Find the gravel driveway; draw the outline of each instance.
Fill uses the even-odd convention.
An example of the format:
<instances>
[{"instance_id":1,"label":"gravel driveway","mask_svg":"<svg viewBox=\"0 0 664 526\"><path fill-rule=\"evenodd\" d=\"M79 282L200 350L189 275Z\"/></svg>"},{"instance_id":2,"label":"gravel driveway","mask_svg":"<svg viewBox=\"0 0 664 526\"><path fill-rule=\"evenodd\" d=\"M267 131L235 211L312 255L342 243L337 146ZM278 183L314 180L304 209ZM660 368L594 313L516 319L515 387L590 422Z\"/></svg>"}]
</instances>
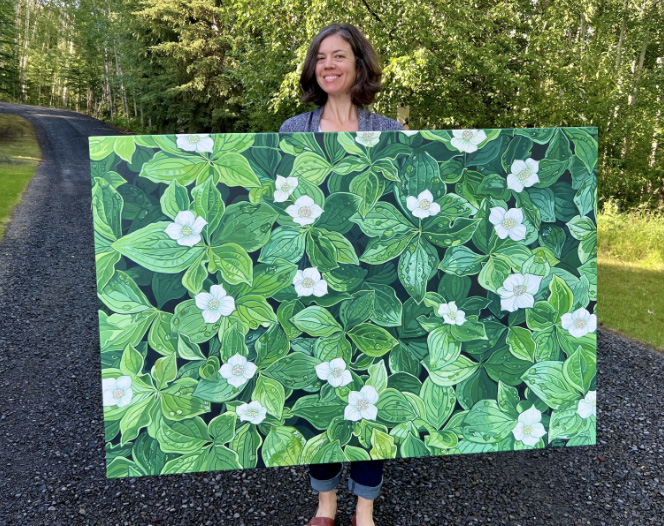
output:
<instances>
[{"instance_id":1,"label":"gravel driveway","mask_svg":"<svg viewBox=\"0 0 664 526\"><path fill-rule=\"evenodd\" d=\"M0 103L0 112L17 113L33 122L45 157L0 245L0 520L1 525L199 525L303 525L314 510L305 468L281 468L116 480L106 480L102 417L87 136L117 134L116 130L96 120L71 112ZM661 525L664 515L664 420L661 415L664 398L664 355L600 330L599 337L599 372L598 445L593 447L393 461L387 462L383 496L376 503L376 518L379 526L426 524L581 525ZM353 503L344 487L340 495L341 525L350 524Z\"/></svg>"}]
</instances>

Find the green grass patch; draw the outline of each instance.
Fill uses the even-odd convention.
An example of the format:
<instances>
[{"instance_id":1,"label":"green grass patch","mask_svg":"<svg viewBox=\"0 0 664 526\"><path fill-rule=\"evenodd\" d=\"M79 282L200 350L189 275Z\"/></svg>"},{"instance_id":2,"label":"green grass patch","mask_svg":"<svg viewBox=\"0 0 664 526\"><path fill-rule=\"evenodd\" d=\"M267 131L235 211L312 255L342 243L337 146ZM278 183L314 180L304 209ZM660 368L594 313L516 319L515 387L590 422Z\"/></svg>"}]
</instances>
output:
<instances>
[{"instance_id":1,"label":"green grass patch","mask_svg":"<svg viewBox=\"0 0 664 526\"><path fill-rule=\"evenodd\" d=\"M598 318L603 327L618 331L632 339L664 351L664 211L641 208L626 212L619 212L615 202L609 202L598 217Z\"/></svg>"},{"instance_id":2,"label":"green grass patch","mask_svg":"<svg viewBox=\"0 0 664 526\"><path fill-rule=\"evenodd\" d=\"M598 320L603 327L619 331L634 340L648 344L660 350L664 350L664 272L640 267L600 258L598 264Z\"/></svg>"},{"instance_id":3,"label":"green grass patch","mask_svg":"<svg viewBox=\"0 0 664 526\"><path fill-rule=\"evenodd\" d=\"M41 151L31 125L28 121L19 116L8 114L0 114L0 240L4 235L5 228L11 216L13 208L20 202L22 194L30 180L34 175L41 158Z\"/></svg>"}]
</instances>

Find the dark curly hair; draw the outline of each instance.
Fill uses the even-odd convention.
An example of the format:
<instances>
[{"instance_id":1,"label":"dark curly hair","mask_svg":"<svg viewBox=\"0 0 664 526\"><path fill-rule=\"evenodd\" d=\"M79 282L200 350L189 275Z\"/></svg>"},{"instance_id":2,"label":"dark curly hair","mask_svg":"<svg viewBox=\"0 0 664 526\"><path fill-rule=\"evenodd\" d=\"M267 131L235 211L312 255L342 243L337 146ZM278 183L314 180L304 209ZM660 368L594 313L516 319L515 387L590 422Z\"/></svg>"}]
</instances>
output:
<instances>
[{"instance_id":1,"label":"dark curly hair","mask_svg":"<svg viewBox=\"0 0 664 526\"><path fill-rule=\"evenodd\" d=\"M344 23L334 23L322 29L316 36L311 43L304 62L300 82L301 87L303 91L302 102L312 102L320 106L324 105L327 100L327 94L321 88L316 79L316 61L321 42L326 38L333 35L339 35L350 44L356 60L356 81L350 91L352 103L360 107L373 102L376 94L382 89L380 80L382 73L376 51L361 31L355 25Z\"/></svg>"}]
</instances>

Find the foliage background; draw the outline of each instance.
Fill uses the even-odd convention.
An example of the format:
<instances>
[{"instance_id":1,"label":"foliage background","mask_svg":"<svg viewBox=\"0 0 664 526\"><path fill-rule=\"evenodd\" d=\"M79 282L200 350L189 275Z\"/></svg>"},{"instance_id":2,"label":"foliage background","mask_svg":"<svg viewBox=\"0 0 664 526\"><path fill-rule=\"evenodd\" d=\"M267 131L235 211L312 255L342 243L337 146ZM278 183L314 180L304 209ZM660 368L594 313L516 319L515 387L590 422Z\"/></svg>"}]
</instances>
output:
<instances>
[{"instance_id":1,"label":"foliage background","mask_svg":"<svg viewBox=\"0 0 664 526\"><path fill-rule=\"evenodd\" d=\"M596 129L490 130L474 145L460 145L449 131L304 134L248 134L190 138L203 149L193 152L187 135L91 138L93 208L100 320L102 376L112 387L103 387L108 476L115 477L346 461L595 444L595 412L582 413L581 405L595 395L596 335L592 329L573 336L563 318L578 309L595 310L597 295L596 179ZM236 309L206 324L196 297L219 283L234 300ZM530 307L507 311L500 288L516 275L537 280ZM168 231L184 210L208 220L199 237L187 246L176 242ZM523 231L516 240L498 237L489 215L515 206L523 212ZM296 272L312 266L321 271L328 293L314 296L299 293L292 283ZM341 357L350 372L347 384L334 388L330 379L318 381L315 366ZM238 353L257 365L258 371L235 389L223 369ZM346 417L353 392L374 388L376 416ZM531 156L539 161L539 176L517 189L509 185L509 173ZM440 207L434 215L417 220L411 200L426 190ZM292 207L307 195L323 212L298 225ZM298 177L286 202L276 200L275 174ZM438 307L454 300L467 317L457 323L444 321ZM249 402L262 404L268 414L245 424L242 412ZM532 423L542 431L530 442L517 436L517 426L527 430ZM536 422L521 421L534 411Z\"/></svg>"},{"instance_id":2,"label":"foliage background","mask_svg":"<svg viewBox=\"0 0 664 526\"><path fill-rule=\"evenodd\" d=\"M6 100L73 109L106 119L128 129L150 133L196 131L275 131L285 118L305 109L298 104L297 71L311 37L323 26L333 21L347 21L361 26L383 57L385 87L373 109L394 117L400 107L409 108L408 126L412 129L491 127L596 126L599 130L599 205L612 195L623 210L641 202L654 207L664 202L661 109L663 84L664 3L657 0L527 0L444 2L438 0L377 2L373 0L239 0L232 2L207 0L0 0L0 97Z\"/></svg>"}]
</instances>

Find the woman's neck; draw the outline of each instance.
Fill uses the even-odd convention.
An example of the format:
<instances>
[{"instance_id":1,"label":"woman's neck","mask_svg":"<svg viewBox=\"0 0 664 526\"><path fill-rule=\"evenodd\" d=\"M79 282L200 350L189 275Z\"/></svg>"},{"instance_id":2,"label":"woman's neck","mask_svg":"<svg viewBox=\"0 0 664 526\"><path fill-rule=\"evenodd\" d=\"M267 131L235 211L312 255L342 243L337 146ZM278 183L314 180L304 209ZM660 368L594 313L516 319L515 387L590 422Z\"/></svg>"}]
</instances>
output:
<instances>
[{"instance_id":1,"label":"woman's neck","mask_svg":"<svg viewBox=\"0 0 664 526\"><path fill-rule=\"evenodd\" d=\"M333 97L329 97L324 107L321 115L320 124L322 131L336 132L347 131L359 131L357 108L351 101L350 97L347 96L342 99Z\"/></svg>"}]
</instances>

